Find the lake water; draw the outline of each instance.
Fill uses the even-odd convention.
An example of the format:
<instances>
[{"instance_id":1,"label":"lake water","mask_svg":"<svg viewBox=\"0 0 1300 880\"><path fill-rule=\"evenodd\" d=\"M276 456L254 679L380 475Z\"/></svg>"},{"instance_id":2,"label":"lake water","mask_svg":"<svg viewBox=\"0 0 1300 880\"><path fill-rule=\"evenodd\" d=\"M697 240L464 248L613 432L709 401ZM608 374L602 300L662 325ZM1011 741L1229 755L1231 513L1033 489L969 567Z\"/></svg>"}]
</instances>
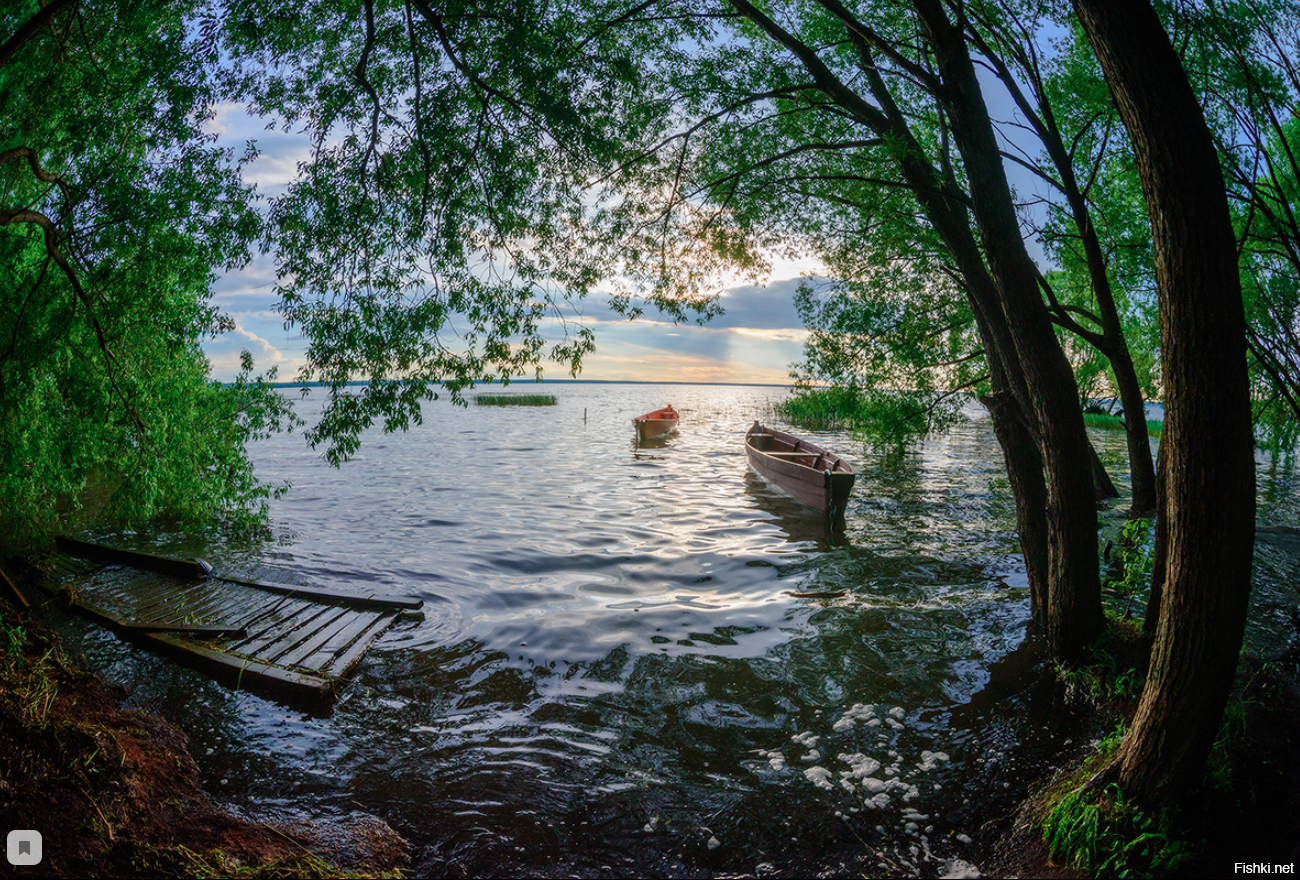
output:
<instances>
[{"instance_id":1,"label":"lake water","mask_svg":"<svg viewBox=\"0 0 1300 880\"><path fill-rule=\"evenodd\" d=\"M869 454L847 434L799 432L853 460L859 474L842 532L834 532L748 471L742 435L755 418L773 422L768 407L786 391L766 386L545 384L559 399L552 407L429 406L424 424L402 435L367 435L359 456L336 471L306 449L299 434L259 443L254 456L264 479L293 481L293 490L272 505L275 539L248 544L150 535L149 546L222 564L271 564L333 589L367 585L424 599L424 621L404 623L377 641L329 717L315 718L222 686L73 621L68 632L94 666L131 689L131 704L161 712L185 729L209 791L250 815L343 818L363 813L381 817L414 843L415 875L675 876L906 872L932 874L971 852L964 839L1025 794L1025 779L1091 740L1088 714L1063 694L1025 634L1029 602L1001 458L986 420L979 417L897 459ZM1259 600L1251 636L1263 651L1275 647L1300 574L1286 548L1261 555ZM1297 525L1295 471L1262 471L1262 522ZM638 447L629 419L671 402L683 415L679 433ZM1123 462L1123 435L1094 433L1107 461ZM309 400L299 407L309 421L320 404Z\"/></svg>"}]
</instances>

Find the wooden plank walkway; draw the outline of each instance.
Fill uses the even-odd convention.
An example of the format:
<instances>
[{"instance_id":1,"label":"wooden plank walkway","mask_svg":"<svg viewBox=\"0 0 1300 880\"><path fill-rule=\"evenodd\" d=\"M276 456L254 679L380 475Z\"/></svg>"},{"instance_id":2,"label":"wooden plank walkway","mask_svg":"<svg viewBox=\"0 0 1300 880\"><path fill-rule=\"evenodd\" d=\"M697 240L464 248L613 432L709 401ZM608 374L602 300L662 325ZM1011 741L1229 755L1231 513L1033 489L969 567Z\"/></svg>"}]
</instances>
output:
<instances>
[{"instance_id":1,"label":"wooden plank walkway","mask_svg":"<svg viewBox=\"0 0 1300 880\"><path fill-rule=\"evenodd\" d=\"M312 708L328 706L373 641L405 617L417 616L423 601L409 597L381 595L372 590L352 595L291 582L292 574L264 567L254 571L221 572L200 561L174 560L61 538L53 562L56 587L74 610L159 652L181 660L230 685Z\"/></svg>"}]
</instances>

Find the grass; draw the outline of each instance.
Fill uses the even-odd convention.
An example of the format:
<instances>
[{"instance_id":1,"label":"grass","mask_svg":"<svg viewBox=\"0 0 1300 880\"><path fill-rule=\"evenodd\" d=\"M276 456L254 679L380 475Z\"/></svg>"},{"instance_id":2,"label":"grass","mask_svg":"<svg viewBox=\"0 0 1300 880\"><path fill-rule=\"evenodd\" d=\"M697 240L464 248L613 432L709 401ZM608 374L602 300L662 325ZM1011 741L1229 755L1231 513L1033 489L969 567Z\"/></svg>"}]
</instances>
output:
<instances>
[{"instance_id":1,"label":"grass","mask_svg":"<svg viewBox=\"0 0 1300 880\"><path fill-rule=\"evenodd\" d=\"M479 405L502 406L548 406L557 404L557 396L544 394L521 394L485 393L475 395L475 402Z\"/></svg>"},{"instance_id":2,"label":"grass","mask_svg":"<svg viewBox=\"0 0 1300 880\"><path fill-rule=\"evenodd\" d=\"M1075 868L1091 871L1097 876L1131 877L1148 876L1168 872L1190 858L1191 850L1177 830L1173 813L1169 811L1148 812L1127 801L1118 785L1111 784L1099 790L1077 789L1066 794L1048 813L1043 822L1044 837L1054 857Z\"/></svg>"},{"instance_id":3,"label":"grass","mask_svg":"<svg viewBox=\"0 0 1300 880\"><path fill-rule=\"evenodd\" d=\"M1123 430L1125 426L1124 420L1120 417L1103 413L1084 413L1084 420L1086 426L1112 430ZM1163 420L1147 420L1148 433L1152 436L1160 436L1163 426Z\"/></svg>"},{"instance_id":4,"label":"grass","mask_svg":"<svg viewBox=\"0 0 1300 880\"><path fill-rule=\"evenodd\" d=\"M860 418L863 403L861 394L857 389L848 387L833 387L813 389L800 389L797 394L772 405L773 412L786 422L815 430L832 430L851 425Z\"/></svg>"},{"instance_id":5,"label":"grass","mask_svg":"<svg viewBox=\"0 0 1300 880\"><path fill-rule=\"evenodd\" d=\"M212 850L201 853L180 845L155 850L154 857L179 864L187 876L198 878L241 878L267 880L302 878L309 880L332 880L346 878L402 878L401 870L377 873L363 873L341 870L308 853L253 865L244 864L241 860L219 850Z\"/></svg>"},{"instance_id":6,"label":"grass","mask_svg":"<svg viewBox=\"0 0 1300 880\"><path fill-rule=\"evenodd\" d=\"M1105 627L1096 641L1085 649L1086 661L1073 668L1060 670L1059 674L1067 687L1083 691L1095 701L1129 701L1138 699L1145 682L1147 645L1137 624L1108 616Z\"/></svg>"}]
</instances>

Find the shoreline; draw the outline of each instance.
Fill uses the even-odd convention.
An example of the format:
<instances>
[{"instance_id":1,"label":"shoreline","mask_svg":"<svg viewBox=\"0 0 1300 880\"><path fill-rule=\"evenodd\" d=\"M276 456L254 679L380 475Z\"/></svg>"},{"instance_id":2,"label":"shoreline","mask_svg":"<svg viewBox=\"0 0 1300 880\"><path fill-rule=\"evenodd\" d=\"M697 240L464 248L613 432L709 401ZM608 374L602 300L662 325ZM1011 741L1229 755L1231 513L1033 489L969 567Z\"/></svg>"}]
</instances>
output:
<instances>
[{"instance_id":1,"label":"shoreline","mask_svg":"<svg viewBox=\"0 0 1300 880\"><path fill-rule=\"evenodd\" d=\"M410 862L409 844L381 819L363 816L346 823L251 821L234 815L204 791L183 730L158 716L121 706L127 690L80 666L63 650L60 638L33 613L20 613L7 597L0 601L0 815L16 818L41 834L41 862L27 869L0 862L0 876L187 877L191 876L402 877Z\"/></svg>"}]
</instances>

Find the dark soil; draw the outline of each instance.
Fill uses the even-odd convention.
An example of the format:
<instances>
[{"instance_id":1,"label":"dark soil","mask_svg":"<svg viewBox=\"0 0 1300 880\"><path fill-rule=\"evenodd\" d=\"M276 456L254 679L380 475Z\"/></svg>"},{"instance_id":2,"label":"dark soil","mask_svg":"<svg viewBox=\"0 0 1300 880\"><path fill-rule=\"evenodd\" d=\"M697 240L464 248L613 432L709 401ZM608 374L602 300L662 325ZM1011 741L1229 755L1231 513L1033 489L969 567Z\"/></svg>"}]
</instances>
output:
<instances>
[{"instance_id":1,"label":"dark soil","mask_svg":"<svg viewBox=\"0 0 1300 880\"><path fill-rule=\"evenodd\" d=\"M232 816L215 805L199 787L197 771L180 729L160 718L120 707L126 692L73 665L64 656L55 637L34 620L19 616L8 603L0 601L0 809L5 833L16 828L36 829L42 836L43 859L37 867L15 867L0 858L0 876L46 876L172 877L196 876L332 877L353 874L397 876L410 859L406 842L380 820L362 821L346 828L254 823Z\"/></svg>"}]
</instances>

